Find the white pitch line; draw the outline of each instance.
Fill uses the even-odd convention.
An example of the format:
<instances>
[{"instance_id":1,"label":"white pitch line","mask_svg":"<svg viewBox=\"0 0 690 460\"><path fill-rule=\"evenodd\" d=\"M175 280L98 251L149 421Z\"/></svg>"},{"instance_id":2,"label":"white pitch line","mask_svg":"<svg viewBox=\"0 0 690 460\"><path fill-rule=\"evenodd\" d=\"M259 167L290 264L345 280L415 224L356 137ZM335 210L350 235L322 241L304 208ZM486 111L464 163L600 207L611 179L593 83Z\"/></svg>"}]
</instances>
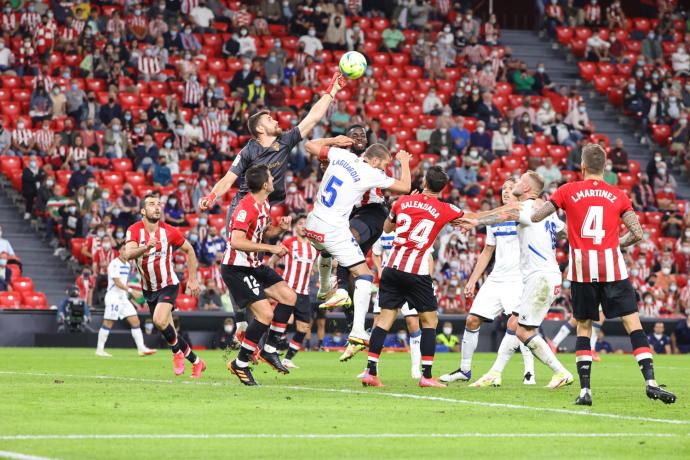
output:
<instances>
[{"instance_id":1,"label":"white pitch line","mask_svg":"<svg viewBox=\"0 0 690 460\"><path fill-rule=\"evenodd\" d=\"M369 391L283 385L262 385L258 388L262 388L331 393L351 394L360 395L431 401L485 407L543 412L591 417L607 418L619 420L624 420L671 424L676 425L690 425L690 420L667 419L637 416L632 416L599 412L592 412L585 410L562 409L503 403L495 403L480 401L458 399L443 397L401 393L382 392L374 390ZM146 383L153 383L219 386L228 386L228 383L184 380L154 379L101 375L77 375L11 371L0 371L0 374L13 375L39 376L44 377L78 378ZM543 390L547 392L553 390Z\"/></svg>"},{"instance_id":2,"label":"white pitch line","mask_svg":"<svg viewBox=\"0 0 690 460\"><path fill-rule=\"evenodd\" d=\"M23 460L51 460L50 458L23 454L18 452L4 451L0 450L0 458L10 459Z\"/></svg>"},{"instance_id":3,"label":"white pitch line","mask_svg":"<svg viewBox=\"0 0 690 460\"><path fill-rule=\"evenodd\" d=\"M562 433L483 433L383 433L321 434L317 433L313 434L297 433L293 434L253 433L238 433L192 434L188 433L172 434L74 434L57 435L0 435L1 441L48 440L105 440L172 439L298 439L302 440L321 439L379 439L386 438L401 439L410 438L414 439L421 438L549 438L557 437L562 438L668 438L685 437L685 435L670 433L629 433L625 432L619 433ZM39 457L20 457L30 459Z\"/></svg>"}]
</instances>

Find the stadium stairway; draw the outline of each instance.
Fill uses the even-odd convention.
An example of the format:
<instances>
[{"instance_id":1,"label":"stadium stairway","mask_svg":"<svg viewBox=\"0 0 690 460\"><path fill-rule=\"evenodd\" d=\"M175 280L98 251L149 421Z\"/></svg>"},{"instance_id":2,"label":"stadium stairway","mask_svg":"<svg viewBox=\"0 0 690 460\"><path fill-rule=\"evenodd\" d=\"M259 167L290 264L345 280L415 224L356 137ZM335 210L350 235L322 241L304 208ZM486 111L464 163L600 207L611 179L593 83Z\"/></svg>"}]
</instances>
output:
<instances>
[{"instance_id":1,"label":"stadium stairway","mask_svg":"<svg viewBox=\"0 0 690 460\"><path fill-rule=\"evenodd\" d=\"M634 135L635 128L631 120L625 118L620 110L612 107L604 96L599 95L590 87L582 87L577 63L572 61L568 50L558 49L553 49L552 44L545 39L541 39L537 32L530 30L502 30L501 35L501 44L511 48L513 56L526 62L530 70L535 70L538 63L544 63L547 74L556 85L561 84L574 85L578 86L578 91L586 103L589 115L596 128L596 133L608 135L611 145L619 136L623 141L630 159L639 161L644 171L648 161L651 157L650 147L641 144ZM678 182L677 195L681 198L690 199L690 184L685 180L681 180L683 174L677 169L674 174Z\"/></svg>"},{"instance_id":2,"label":"stadium stairway","mask_svg":"<svg viewBox=\"0 0 690 460\"><path fill-rule=\"evenodd\" d=\"M65 292L68 287L74 283L75 275L65 261L53 255L54 249L41 239L41 235L34 229L29 221L23 219L23 203L17 196L11 185L4 176L0 176L1 185L0 192L0 223L3 229L3 237L10 241L16 254L21 259L23 276L31 278L34 284L34 290L45 293L49 305L57 305L66 297Z\"/></svg>"}]
</instances>

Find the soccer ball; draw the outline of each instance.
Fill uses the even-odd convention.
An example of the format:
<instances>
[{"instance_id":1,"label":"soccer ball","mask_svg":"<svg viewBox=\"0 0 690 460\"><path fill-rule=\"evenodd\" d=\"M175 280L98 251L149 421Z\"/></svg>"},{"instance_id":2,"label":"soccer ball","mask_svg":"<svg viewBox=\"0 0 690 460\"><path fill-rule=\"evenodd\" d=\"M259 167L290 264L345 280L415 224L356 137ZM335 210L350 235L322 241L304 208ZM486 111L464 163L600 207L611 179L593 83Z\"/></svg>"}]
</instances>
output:
<instances>
[{"instance_id":1,"label":"soccer ball","mask_svg":"<svg viewBox=\"0 0 690 460\"><path fill-rule=\"evenodd\" d=\"M349 51L342 56L339 62L339 67L342 75L349 79L357 79L363 76L367 68L367 62L365 56L356 51Z\"/></svg>"}]
</instances>

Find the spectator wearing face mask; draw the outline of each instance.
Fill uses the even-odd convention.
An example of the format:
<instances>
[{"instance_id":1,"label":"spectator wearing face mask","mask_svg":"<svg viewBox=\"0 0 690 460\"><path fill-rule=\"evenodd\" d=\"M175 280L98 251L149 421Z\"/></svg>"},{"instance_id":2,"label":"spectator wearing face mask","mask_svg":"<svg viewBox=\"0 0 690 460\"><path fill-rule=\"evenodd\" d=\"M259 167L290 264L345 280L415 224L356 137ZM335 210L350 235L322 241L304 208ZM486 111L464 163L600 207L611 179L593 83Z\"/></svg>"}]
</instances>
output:
<instances>
[{"instance_id":1,"label":"spectator wearing face mask","mask_svg":"<svg viewBox=\"0 0 690 460\"><path fill-rule=\"evenodd\" d=\"M525 112L520 117L516 116L513 123L513 132L516 144L527 145L531 145L534 141L535 130L530 119L529 114Z\"/></svg>"},{"instance_id":2,"label":"spectator wearing face mask","mask_svg":"<svg viewBox=\"0 0 690 460\"><path fill-rule=\"evenodd\" d=\"M453 328L452 323L446 321L443 325L442 333L437 335L436 339L437 347L437 351L458 352L460 351L460 347L459 340L457 336L453 334Z\"/></svg>"},{"instance_id":3,"label":"spectator wearing face mask","mask_svg":"<svg viewBox=\"0 0 690 460\"><path fill-rule=\"evenodd\" d=\"M680 158L685 158L686 147L690 141L690 130L688 127L688 121L687 114L684 110L673 124L671 128L671 142L669 148L670 153L674 156Z\"/></svg>"},{"instance_id":4,"label":"spectator wearing face mask","mask_svg":"<svg viewBox=\"0 0 690 460\"><path fill-rule=\"evenodd\" d=\"M285 204L289 213L294 214L304 213L307 209L307 202L304 193L300 190L294 182L289 184L286 193Z\"/></svg>"},{"instance_id":5,"label":"spectator wearing face mask","mask_svg":"<svg viewBox=\"0 0 690 460\"><path fill-rule=\"evenodd\" d=\"M672 68L676 76L685 77L690 76L690 56L688 53L684 44L679 44L675 51L671 57Z\"/></svg>"},{"instance_id":6,"label":"spectator wearing face mask","mask_svg":"<svg viewBox=\"0 0 690 460\"><path fill-rule=\"evenodd\" d=\"M654 325L653 332L648 335L648 340L650 345L654 351L655 354L672 354L672 342L670 337L665 332L664 322L656 322Z\"/></svg>"},{"instance_id":7,"label":"spectator wearing face mask","mask_svg":"<svg viewBox=\"0 0 690 460\"><path fill-rule=\"evenodd\" d=\"M192 202L196 208L197 212L199 212L198 205L199 201L201 197L206 196L210 193L211 189L208 181L205 177L199 178L199 180L193 190L192 195ZM215 207L211 210L213 211L217 208Z\"/></svg>"},{"instance_id":8,"label":"spectator wearing face mask","mask_svg":"<svg viewBox=\"0 0 690 460\"><path fill-rule=\"evenodd\" d=\"M260 77L256 76L251 84L247 88L247 92L245 96L245 104L262 106L265 104L266 88L263 83Z\"/></svg>"},{"instance_id":9,"label":"spectator wearing face mask","mask_svg":"<svg viewBox=\"0 0 690 460\"><path fill-rule=\"evenodd\" d=\"M299 38L298 43L304 45L303 51L306 55L314 57L317 51L323 50L323 45L320 39L316 35L316 30L313 26L308 29L307 35L303 35ZM352 35L353 30L348 30L348 33L346 35L346 41L348 36Z\"/></svg>"},{"instance_id":10,"label":"spectator wearing face mask","mask_svg":"<svg viewBox=\"0 0 690 460\"><path fill-rule=\"evenodd\" d=\"M477 122L475 131L470 135L470 147L474 148L478 151L479 155L487 161L491 161L491 159L487 156L491 154L491 149L492 143L491 136L486 130L484 122L481 121Z\"/></svg>"},{"instance_id":11,"label":"spectator wearing face mask","mask_svg":"<svg viewBox=\"0 0 690 460\"><path fill-rule=\"evenodd\" d=\"M610 185L617 186L618 182L618 178L617 174L613 170L613 165L610 159L607 159L605 163L604 173L603 177L605 182Z\"/></svg>"},{"instance_id":12,"label":"spectator wearing face mask","mask_svg":"<svg viewBox=\"0 0 690 460\"><path fill-rule=\"evenodd\" d=\"M3 235L3 230L1 225L0 228L0 254L4 253L10 255L10 256L14 256L15 254L11 244L8 239L4 238Z\"/></svg>"},{"instance_id":13,"label":"spectator wearing face mask","mask_svg":"<svg viewBox=\"0 0 690 460\"><path fill-rule=\"evenodd\" d=\"M479 154L476 148L470 148L469 155L463 158L463 167L453 167L448 172L449 178L453 184L454 187L458 189L461 195L472 196L476 196L479 192L477 170L477 168L471 165L476 161L479 161Z\"/></svg>"},{"instance_id":14,"label":"spectator wearing face mask","mask_svg":"<svg viewBox=\"0 0 690 460\"><path fill-rule=\"evenodd\" d=\"M645 58L649 62L663 62L663 50L661 44L661 40L657 36L654 30L650 30L645 38L641 42L641 53Z\"/></svg>"},{"instance_id":15,"label":"spectator wearing face mask","mask_svg":"<svg viewBox=\"0 0 690 460\"><path fill-rule=\"evenodd\" d=\"M453 140L448 128L448 122L444 120L440 119L437 122L437 128L431 133L428 145L428 151L431 153L440 154L442 149L445 148L448 152L453 146Z\"/></svg>"},{"instance_id":16,"label":"spectator wearing face mask","mask_svg":"<svg viewBox=\"0 0 690 460\"><path fill-rule=\"evenodd\" d=\"M185 218L184 210L180 206L176 196L170 196L166 202L164 209L164 219L167 224L177 227L188 226L188 224Z\"/></svg>"},{"instance_id":17,"label":"spectator wearing face mask","mask_svg":"<svg viewBox=\"0 0 690 460\"><path fill-rule=\"evenodd\" d=\"M396 19L392 19L389 25L382 33L382 37L381 50L383 51L396 52L400 52L399 46L405 41L405 37Z\"/></svg>"},{"instance_id":18,"label":"spectator wearing face mask","mask_svg":"<svg viewBox=\"0 0 690 460\"><path fill-rule=\"evenodd\" d=\"M492 93L487 91L487 92L482 93L482 101L476 106L476 115L477 119L483 122L486 127L491 130L497 129L501 118L500 112L497 107L493 102L493 97Z\"/></svg>"},{"instance_id":19,"label":"spectator wearing face mask","mask_svg":"<svg viewBox=\"0 0 690 460\"><path fill-rule=\"evenodd\" d=\"M658 317L663 304L661 300L655 298L652 292L646 292L642 297L641 301L638 305L638 309L641 317L649 317L654 318Z\"/></svg>"},{"instance_id":20,"label":"spectator wearing face mask","mask_svg":"<svg viewBox=\"0 0 690 460\"><path fill-rule=\"evenodd\" d=\"M657 163L656 164L656 173L653 184L655 192L659 192L663 191L667 193L675 193L677 183L674 177L668 172L666 163L662 161Z\"/></svg>"},{"instance_id":21,"label":"spectator wearing face mask","mask_svg":"<svg viewBox=\"0 0 690 460\"><path fill-rule=\"evenodd\" d=\"M609 57L609 51L611 44L602 38L601 38L598 30L595 30L592 35L586 40L586 52L587 60L593 62L606 61Z\"/></svg>"},{"instance_id":22,"label":"spectator wearing face mask","mask_svg":"<svg viewBox=\"0 0 690 460\"><path fill-rule=\"evenodd\" d=\"M494 155L499 157L508 156L512 151L513 144L514 140L512 131L509 126L507 121L502 120L498 130L493 131L492 136L492 150Z\"/></svg>"},{"instance_id":23,"label":"spectator wearing face mask","mask_svg":"<svg viewBox=\"0 0 690 460\"><path fill-rule=\"evenodd\" d=\"M537 67L537 71L534 75L534 89L535 93L540 95L544 95L544 90L553 90L555 85L554 85L545 69L544 63L539 63Z\"/></svg>"},{"instance_id":24,"label":"spectator wearing face mask","mask_svg":"<svg viewBox=\"0 0 690 460\"><path fill-rule=\"evenodd\" d=\"M225 318L223 325L223 329L219 332L211 343L211 348L213 349L217 348L221 350L227 350L235 348L235 338L234 338L236 329L235 322L232 318Z\"/></svg>"},{"instance_id":25,"label":"spectator wearing face mask","mask_svg":"<svg viewBox=\"0 0 690 460\"><path fill-rule=\"evenodd\" d=\"M546 156L544 160L544 164L540 166L536 169L536 172L541 175L544 181L544 186L547 187L552 183L559 183L562 179L562 175L560 169L557 165L553 164L553 160L550 156Z\"/></svg>"},{"instance_id":26,"label":"spectator wearing face mask","mask_svg":"<svg viewBox=\"0 0 690 460\"><path fill-rule=\"evenodd\" d=\"M589 118L587 111L586 104L581 103L569 113L564 121L567 125L571 126L573 130L571 134L576 140L592 132L594 128Z\"/></svg>"},{"instance_id":27,"label":"spectator wearing face mask","mask_svg":"<svg viewBox=\"0 0 690 460\"><path fill-rule=\"evenodd\" d=\"M433 115L438 115L442 112L443 104L439 97L437 96L435 88L430 88L429 92L422 102L423 113Z\"/></svg>"},{"instance_id":28,"label":"spectator wearing face mask","mask_svg":"<svg viewBox=\"0 0 690 460\"><path fill-rule=\"evenodd\" d=\"M454 153L459 155L464 154L466 149L469 144L470 136L470 132L464 126L464 117L458 116L456 118L456 122L454 126L450 128L450 133L453 140L453 149Z\"/></svg>"},{"instance_id":29,"label":"spectator wearing face mask","mask_svg":"<svg viewBox=\"0 0 690 460\"><path fill-rule=\"evenodd\" d=\"M76 204L73 203L60 209L59 213L60 215L62 227L62 237L66 242L67 247L70 247L70 242L72 238L82 236L83 219Z\"/></svg>"}]
</instances>

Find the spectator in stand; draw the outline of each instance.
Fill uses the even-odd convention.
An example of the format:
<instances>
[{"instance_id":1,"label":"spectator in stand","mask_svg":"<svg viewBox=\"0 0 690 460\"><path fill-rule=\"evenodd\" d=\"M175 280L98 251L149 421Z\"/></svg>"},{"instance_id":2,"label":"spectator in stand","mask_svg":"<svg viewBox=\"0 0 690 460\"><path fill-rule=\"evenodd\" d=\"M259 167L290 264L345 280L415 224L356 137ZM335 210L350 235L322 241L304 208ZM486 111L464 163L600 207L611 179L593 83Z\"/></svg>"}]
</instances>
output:
<instances>
[{"instance_id":1,"label":"spectator in stand","mask_svg":"<svg viewBox=\"0 0 690 460\"><path fill-rule=\"evenodd\" d=\"M544 98L539 109L538 110L535 115L535 123L537 128L548 133L551 132L551 128L555 125L556 121L556 112L553 107L550 99Z\"/></svg>"},{"instance_id":2,"label":"spectator in stand","mask_svg":"<svg viewBox=\"0 0 690 460\"><path fill-rule=\"evenodd\" d=\"M464 126L464 117L458 116L456 120L455 126L450 129L450 133L453 141L453 152L457 155L464 155L466 149L469 145L470 137L470 133Z\"/></svg>"},{"instance_id":3,"label":"spectator in stand","mask_svg":"<svg viewBox=\"0 0 690 460\"><path fill-rule=\"evenodd\" d=\"M446 24L441 32L438 33L436 45L440 59L444 66L454 66L457 53L454 43L454 36L450 24Z\"/></svg>"},{"instance_id":4,"label":"spectator in stand","mask_svg":"<svg viewBox=\"0 0 690 460\"><path fill-rule=\"evenodd\" d=\"M616 138L614 146L609 153L607 157L611 160L612 166L612 170L617 173L627 173L629 170L628 155L624 148L623 140L620 138Z\"/></svg>"},{"instance_id":5,"label":"spectator in stand","mask_svg":"<svg viewBox=\"0 0 690 460\"><path fill-rule=\"evenodd\" d=\"M417 40L417 42L413 46L410 53L411 64L417 66L424 66L428 55L430 50L431 44L426 42L423 36L420 35Z\"/></svg>"},{"instance_id":6,"label":"spectator in stand","mask_svg":"<svg viewBox=\"0 0 690 460\"><path fill-rule=\"evenodd\" d=\"M493 131L492 138L492 150L494 155L498 157L503 157L511 154L514 140L512 131L510 128L507 120L501 120L498 130Z\"/></svg>"},{"instance_id":7,"label":"spectator in stand","mask_svg":"<svg viewBox=\"0 0 690 460\"><path fill-rule=\"evenodd\" d=\"M360 22L353 22L351 28L347 28L346 33L346 43L348 51L353 51L358 49L363 46L365 39L365 35L359 23Z\"/></svg>"},{"instance_id":8,"label":"spectator in stand","mask_svg":"<svg viewBox=\"0 0 690 460\"><path fill-rule=\"evenodd\" d=\"M8 259L7 254L3 252L0 252L0 292L8 291L11 289L12 277L12 271L7 267Z\"/></svg>"},{"instance_id":9,"label":"spectator in stand","mask_svg":"<svg viewBox=\"0 0 690 460\"><path fill-rule=\"evenodd\" d=\"M493 160L493 157L491 147L492 146L491 135L486 130L484 122L478 121L474 132L470 136L470 146L476 149L480 156L487 161ZM491 157L491 160L487 159Z\"/></svg>"},{"instance_id":10,"label":"spectator in stand","mask_svg":"<svg viewBox=\"0 0 690 460\"><path fill-rule=\"evenodd\" d=\"M189 226L185 218L184 210L181 207L176 196L170 196L167 201L164 208L164 219L167 224L177 227L184 226Z\"/></svg>"},{"instance_id":11,"label":"spectator in stand","mask_svg":"<svg viewBox=\"0 0 690 460\"><path fill-rule=\"evenodd\" d=\"M680 320L676 325L673 333L671 337L674 351L677 354L685 354L690 353L690 308L686 308L684 313L685 313L686 318Z\"/></svg>"},{"instance_id":12,"label":"spectator in stand","mask_svg":"<svg viewBox=\"0 0 690 460\"><path fill-rule=\"evenodd\" d=\"M619 0L614 0L611 5L607 8L606 12L607 24L609 29L613 30L617 28L627 29L627 22L626 17Z\"/></svg>"},{"instance_id":13,"label":"spectator in stand","mask_svg":"<svg viewBox=\"0 0 690 460\"><path fill-rule=\"evenodd\" d=\"M299 39L298 43L304 45L304 52L309 56L315 57L317 51L323 50L323 45L320 39L316 35L316 30L313 26L309 28L307 35L302 35Z\"/></svg>"},{"instance_id":14,"label":"spectator in stand","mask_svg":"<svg viewBox=\"0 0 690 460\"><path fill-rule=\"evenodd\" d=\"M544 164L540 166L536 169L536 172L541 175L544 180L544 185L546 189L552 183L559 184L562 179L562 175L559 167L553 163L552 157L546 156L544 160Z\"/></svg>"},{"instance_id":15,"label":"spectator in stand","mask_svg":"<svg viewBox=\"0 0 690 460\"><path fill-rule=\"evenodd\" d=\"M521 69L513 73L512 80L515 86L515 93L525 95L534 94L534 90L536 81L534 77L527 69L526 64L523 64Z\"/></svg>"},{"instance_id":16,"label":"spectator in stand","mask_svg":"<svg viewBox=\"0 0 690 460\"><path fill-rule=\"evenodd\" d=\"M12 150L15 156L27 156L36 154L35 147L35 141L34 136L31 130L27 129L26 122L20 118L17 122L16 129L12 131L11 136Z\"/></svg>"},{"instance_id":17,"label":"spectator in stand","mask_svg":"<svg viewBox=\"0 0 690 460\"><path fill-rule=\"evenodd\" d=\"M609 57L609 49L612 44L601 38L598 30L594 30L592 36L589 37L586 42L586 59L593 62L606 61Z\"/></svg>"},{"instance_id":18,"label":"spectator in stand","mask_svg":"<svg viewBox=\"0 0 690 460\"><path fill-rule=\"evenodd\" d=\"M588 4L584 6L584 24L589 27L597 27L601 25L603 20L601 11L601 7L597 4L599 0L591 0Z\"/></svg>"},{"instance_id":19,"label":"spectator in stand","mask_svg":"<svg viewBox=\"0 0 690 460\"><path fill-rule=\"evenodd\" d=\"M466 9L463 17L462 15L461 29L464 35L469 41L474 40L478 40L480 35L481 25L479 21L473 17L471 9Z\"/></svg>"},{"instance_id":20,"label":"spectator in stand","mask_svg":"<svg viewBox=\"0 0 690 460\"><path fill-rule=\"evenodd\" d=\"M663 65L663 50L661 44L661 39L656 34L654 30L650 30L645 38L641 42L641 54L645 57L648 62L656 62Z\"/></svg>"},{"instance_id":21,"label":"spectator in stand","mask_svg":"<svg viewBox=\"0 0 690 460\"><path fill-rule=\"evenodd\" d=\"M433 9L427 0L418 0L409 6L408 15L408 26L417 30L423 30L428 25L429 15Z\"/></svg>"},{"instance_id":22,"label":"spectator in stand","mask_svg":"<svg viewBox=\"0 0 690 460\"><path fill-rule=\"evenodd\" d=\"M25 203L25 208L24 219L28 219L32 216L35 198L36 198L39 185L42 181L45 173L39 169L37 158L32 156L23 170L21 178L22 186L22 193Z\"/></svg>"},{"instance_id":23,"label":"spectator in stand","mask_svg":"<svg viewBox=\"0 0 690 460\"><path fill-rule=\"evenodd\" d=\"M555 39L556 35L556 28L565 24L565 18L563 8L559 5L558 0L550 0L549 4L546 7L545 12L546 20L545 22L548 34L551 39Z\"/></svg>"},{"instance_id":24,"label":"spectator in stand","mask_svg":"<svg viewBox=\"0 0 690 460\"><path fill-rule=\"evenodd\" d=\"M3 237L3 229L1 225L0 226L0 254L5 253L11 256L12 256L16 255L9 240Z\"/></svg>"},{"instance_id":25,"label":"spectator in stand","mask_svg":"<svg viewBox=\"0 0 690 460\"><path fill-rule=\"evenodd\" d=\"M333 113L330 119L331 127L331 133L334 135L341 135L345 133L349 126L351 117L347 110L346 102L342 100L338 101L337 108Z\"/></svg>"},{"instance_id":26,"label":"spectator in stand","mask_svg":"<svg viewBox=\"0 0 690 460\"><path fill-rule=\"evenodd\" d=\"M540 95L544 95L544 90L553 90L555 85L552 82L548 74L545 70L545 67L543 63L539 63L537 67L537 71L533 77L535 81L534 86L534 90L536 94Z\"/></svg>"},{"instance_id":27,"label":"spectator in stand","mask_svg":"<svg viewBox=\"0 0 690 460\"><path fill-rule=\"evenodd\" d=\"M434 115L438 115L442 112L443 104L441 100L436 94L436 90L433 86L429 91L427 95L424 99L422 104L423 112L426 114Z\"/></svg>"},{"instance_id":28,"label":"spectator in stand","mask_svg":"<svg viewBox=\"0 0 690 460\"><path fill-rule=\"evenodd\" d=\"M432 80L442 79L446 79L445 65L439 54L438 50L436 46L432 46L429 53L426 57L424 63L424 67L427 77Z\"/></svg>"},{"instance_id":29,"label":"spectator in stand","mask_svg":"<svg viewBox=\"0 0 690 460\"><path fill-rule=\"evenodd\" d=\"M472 166L473 160L465 156L463 162L463 167L451 167L448 171L448 176L452 183L454 188L458 189L460 194L466 196L476 196L479 192L478 179L476 167Z\"/></svg>"},{"instance_id":30,"label":"spectator in stand","mask_svg":"<svg viewBox=\"0 0 690 460\"><path fill-rule=\"evenodd\" d=\"M671 57L672 67L676 77L686 77L690 76L690 56L688 53L684 44L679 44L674 52Z\"/></svg>"},{"instance_id":31,"label":"spectator in stand","mask_svg":"<svg viewBox=\"0 0 690 460\"><path fill-rule=\"evenodd\" d=\"M346 33L347 29L345 16L342 12L338 12L330 16L323 43L324 48L330 50L342 50L346 49L347 42L346 41ZM343 8L339 3L338 7Z\"/></svg>"},{"instance_id":32,"label":"spectator in stand","mask_svg":"<svg viewBox=\"0 0 690 460\"><path fill-rule=\"evenodd\" d=\"M404 43L405 37L396 19L392 19L389 25L382 33L382 42L381 49L384 51L395 52L399 52L400 50L399 46Z\"/></svg>"},{"instance_id":33,"label":"spectator in stand","mask_svg":"<svg viewBox=\"0 0 690 460\"><path fill-rule=\"evenodd\" d=\"M528 113L524 112L519 116L514 117L513 126L514 141L516 144L527 145L531 145L534 141L534 136L535 132Z\"/></svg>"},{"instance_id":34,"label":"spectator in stand","mask_svg":"<svg viewBox=\"0 0 690 460\"><path fill-rule=\"evenodd\" d=\"M604 182L608 183L609 185L616 186L618 185L618 178L617 173L613 171L613 165L611 160L607 159L605 163L604 174L603 176Z\"/></svg>"},{"instance_id":35,"label":"spectator in stand","mask_svg":"<svg viewBox=\"0 0 690 460\"><path fill-rule=\"evenodd\" d=\"M468 64L480 65L486 61L487 57L486 51L483 46L478 43L476 38L474 38L469 40L469 45L465 47L461 55L466 58Z\"/></svg>"},{"instance_id":36,"label":"spectator in stand","mask_svg":"<svg viewBox=\"0 0 690 460\"><path fill-rule=\"evenodd\" d=\"M578 106L573 109L567 116L564 122L572 128L571 134L574 139L577 140L588 135L593 131L593 127L588 115L585 102L581 102Z\"/></svg>"},{"instance_id":37,"label":"spectator in stand","mask_svg":"<svg viewBox=\"0 0 690 460\"><path fill-rule=\"evenodd\" d=\"M251 67L251 59L244 59L243 62L242 69L235 73L229 85L232 90L238 90L244 93L246 93L248 87L254 80L257 75L255 71Z\"/></svg>"},{"instance_id":38,"label":"spectator in stand","mask_svg":"<svg viewBox=\"0 0 690 460\"><path fill-rule=\"evenodd\" d=\"M216 31L210 27L215 18L215 16L212 10L206 6L206 2L204 0L200 0L196 6L191 9L188 15L194 25L197 33L215 33Z\"/></svg>"},{"instance_id":39,"label":"spectator in stand","mask_svg":"<svg viewBox=\"0 0 690 460\"><path fill-rule=\"evenodd\" d=\"M659 162L657 166L656 176L654 178L654 189L657 193L663 191L667 193L675 193L677 183L674 177L668 172L666 162Z\"/></svg>"},{"instance_id":40,"label":"spectator in stand","mask_svg":"<svg viewBox=\"0 0 690 460\"><path fill-rule=\"evenodd\" d=\"M654 190L650 184L646 173L640 173L640 182L634 185L632 191L633 193L632 200L636 210L648 212L654 212L658 210Z\"/></svg>"},{"instance_id":41,"label":"spectator in stand","mask_svg":"<svg viewBox=\"0 0 690 460\"><path fill-rule=\"evenodd\" d=\"M29 108L29 115L31 118L33 124L37 124L45 120L49 120L52 118L53 106L52 100L43 86L40 86L32 92Z\"/></svg>"},{"instance_id":42,"label":"spectator in stand","mask_svg":"<svg viewBox=\"0 0 690 460\"><path fill-rule=\"evenodd\" d=\"M428 151L431 153L440 154L442 149L446 148L448 152L453 146L453 141L451 135L448 131L449 125L447 121L440 118L437 121L437 127L430 135L428 146Z\"/></svg>"}]
</instances>

